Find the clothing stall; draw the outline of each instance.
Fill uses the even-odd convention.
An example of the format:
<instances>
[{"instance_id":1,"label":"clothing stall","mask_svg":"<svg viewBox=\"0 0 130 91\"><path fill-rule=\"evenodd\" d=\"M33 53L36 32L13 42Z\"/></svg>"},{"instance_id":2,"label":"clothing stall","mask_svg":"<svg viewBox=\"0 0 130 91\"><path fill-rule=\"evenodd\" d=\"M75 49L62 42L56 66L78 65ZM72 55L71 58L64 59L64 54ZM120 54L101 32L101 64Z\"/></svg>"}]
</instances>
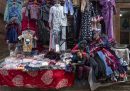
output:
<instances>
[{"instance_id":1,"label":"clothing stall","mask_svg":"<svg viewBox=\"0 0 130 91\"><path fill-rule=\"evenodd\" d=\"M87 84L92 91L99 87L105 84L110 83L127 82L127 68L129 64L129 56L126 57L122 56L115 46L117 44L114 36L113 21L113 17L116 12L116 7L115 0L6 0L6 7L4 16L4 20L6 23L6 42L8 43L8 47L10 51L10 55L4 59L2 63L0 63L0 86L19 87L33 88L52 89L60 89L66 87L73 87L74 83L87 86Z\"/></svg>"}]
</instances>

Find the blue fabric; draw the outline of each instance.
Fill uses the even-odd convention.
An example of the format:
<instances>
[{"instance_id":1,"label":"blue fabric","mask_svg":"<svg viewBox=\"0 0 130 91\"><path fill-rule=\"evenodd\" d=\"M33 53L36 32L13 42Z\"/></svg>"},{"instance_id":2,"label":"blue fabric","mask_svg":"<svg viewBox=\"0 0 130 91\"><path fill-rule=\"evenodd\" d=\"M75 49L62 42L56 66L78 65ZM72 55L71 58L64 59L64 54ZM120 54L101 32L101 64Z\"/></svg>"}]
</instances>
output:
<instances>
[{"instance_id":1,"label":"blue fabric","mask_svg":"<svg viewBox=\"0 0 130 91\"><path fill-rule=\"evenodd\" d=\"M4 17L4 21L6 21L8 23L12 21L13 21L14 17L15 18L17 23L20 24L22 20L22 6L23 2L22 4L23 0L16 0L15 4L13 4L13 0L7 0L6 9L5 10Z\"/></svg>"},{"instance_id":2,"label":"blue fabric","mask_svg":"<svg viewBox=\"0 0 130 91\"><path fill-rule=\"evenodd\" d=\"M18 35L15 27L11 27L7 32L7 40L9 40L9 43L16 43L18 38Z\"/></svg>"},{"instance_id":3,"label":"blue fabric","mask_svg":"<svg viewBox=\"0 0 130 91\"><path fill-rule=\"evenodd\" d=\"M102 51L99 51L97 52L100 58L101 58L105 65L106 69L106 75L109 76L112 74L113 74L113 72L111 68L107 65L106 58Z\"/></svg>"},{"instance_id":4,"label":"blue fabric","mask_svg":"<svg viewBox=\"0 0 130 91\"><path fill-rule=\"evenodd\" d=\"M68 14L69 10L70 11L70 15L73 15L74 14L74 10L73 5L71 0L65 0L64 9L64 13Z\"/></svg>"}]
</instances>

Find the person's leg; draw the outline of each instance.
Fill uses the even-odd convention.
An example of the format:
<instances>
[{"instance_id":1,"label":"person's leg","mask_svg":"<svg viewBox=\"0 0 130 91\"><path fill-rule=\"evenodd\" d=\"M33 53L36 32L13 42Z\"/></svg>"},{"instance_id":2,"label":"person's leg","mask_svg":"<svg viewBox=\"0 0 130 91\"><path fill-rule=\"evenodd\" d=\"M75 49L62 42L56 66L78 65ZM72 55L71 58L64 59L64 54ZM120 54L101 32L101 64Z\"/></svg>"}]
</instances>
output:
<instances>
[{"instance_id":1,"label":"person's leg","mask_svg":"<svg viewBox=\"0 0 130 91\"><path fill-rule=\"evenodd\" d=\"M80 66L78 68L78 79L81 80L83 76L83 68L84 67Z\"/></svg>"},{"instance_id":2,"label":"person's leg","mask_svg":"<svg viewBox=\"0 0 130 91\"><path fill-rule=\"evenodd\" d=\"M86 80L88 79L89 71L90 71L90 67L89 66L85 66L84 64L83 69L83 79Z\"/></svg>"},{"instance_id":3,"label":"person's leg","mask_svg":"<svg viewBox=\"0 0 130 91\"><path fill-rule=\"evenodd\" d=\"M94 58L90 57L89 64L90 62L90 65L93 69L95 76L99 75L98 74L98 64L95 60Z\"/></svg>"}]
</instances>

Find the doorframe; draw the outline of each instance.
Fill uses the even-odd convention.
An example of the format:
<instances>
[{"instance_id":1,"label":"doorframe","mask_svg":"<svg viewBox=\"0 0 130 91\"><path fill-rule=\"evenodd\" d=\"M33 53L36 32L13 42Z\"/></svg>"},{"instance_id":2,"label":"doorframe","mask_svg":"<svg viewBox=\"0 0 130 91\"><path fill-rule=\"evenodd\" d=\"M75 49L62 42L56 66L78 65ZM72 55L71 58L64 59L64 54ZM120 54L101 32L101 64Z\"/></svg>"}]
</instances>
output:
<instances>
[{"instance_id":1,"label":"doorframe","mask_svg":"<svg viewBox=\"0 0 130 91\"><path fill-rule=\"evenodd\" d=\"M115 37L117 42L120 43L120 26L121 28L120 23L120 9L123 8L127 8L125 9L129 8L130 10L130 3L116 3L116 7L117 11L116 15L114 15L114 28L115 32L114 30Z\"/></svg>"}]
</instances>

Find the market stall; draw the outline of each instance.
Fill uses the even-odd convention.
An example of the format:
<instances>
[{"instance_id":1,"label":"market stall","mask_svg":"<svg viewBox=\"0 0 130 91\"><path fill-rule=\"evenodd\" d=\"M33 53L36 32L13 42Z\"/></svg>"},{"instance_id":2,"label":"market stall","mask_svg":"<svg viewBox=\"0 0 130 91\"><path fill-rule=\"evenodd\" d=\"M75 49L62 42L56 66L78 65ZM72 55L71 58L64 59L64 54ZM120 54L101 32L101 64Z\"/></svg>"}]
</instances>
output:
<instances>
[{"instance_id":1,"label":"market stall","mask_svg":"<svg viewBox=\"0 0 130 91\"><path fill-rule=\"evenodd\" d=\"M121 81L127 81L127 69L129 62L129 56L127 56L127 59L122 57L119 53L116 46L117 44L114 37L113 22L113 14L116 13L115 6L115 0L54 0L7 0L7 4L5 12L4 19L6 23L6 29L7 31L6 36L6 40L9 47L10 52L10 56L6 58L0 65L0 85L13 87L17 86L20 87L35 88L52 89L50 88L59 89L65 87L69 87L73 86L75 82L85 86L89 85L91 90L94 90L98 87L108 83L117 83ZM48 49L44 48L44 45L48 45ZM69 47L69 43L72 43L73 46ZM69 51L66 49L70 49Z\"/></svg>"},{"instance_id":2,"label":"market stall","mask_svg":"<svg viewBox=\"0 0 130 91\"><path fill-rule=\"evenodd\" d=\"M74 76L73 72L70 71L66 69L66 63L62 62L57 62L54 60L50 60L46 58L45 59L41 58L44 56L42 55L40 55L34 58L23 58L9 57L5 59L6 60L2 62L0 66L0 84L1 86L18 87L34 88L51 89L59 89L65 87L69 87L73 86L74 82Z\"/></svg>"}]
</instances>

